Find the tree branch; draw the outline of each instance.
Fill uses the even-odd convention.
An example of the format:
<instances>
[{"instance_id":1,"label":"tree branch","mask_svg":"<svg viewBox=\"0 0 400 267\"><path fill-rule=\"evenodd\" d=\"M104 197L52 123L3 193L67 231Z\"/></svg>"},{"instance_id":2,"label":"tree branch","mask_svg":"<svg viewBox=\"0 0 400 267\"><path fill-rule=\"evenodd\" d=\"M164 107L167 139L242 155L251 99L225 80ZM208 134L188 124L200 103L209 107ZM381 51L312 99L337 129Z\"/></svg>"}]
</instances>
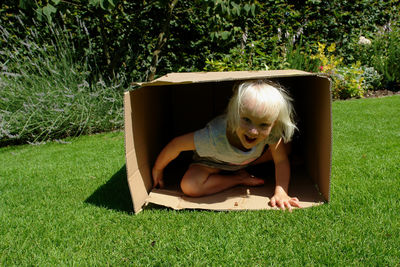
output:
<instances>
[{"instance_id":1,"label":"tree branch","mask_svg":"<svg viewBox=\"0 0 400 267\"><path fill-rule=\"evenodd\" d=\"M173 10L176 5L178 1L179 0L172 0L168 5L168 9L167 13L166 20L165 20L160 33L157 40L157 44L153 52L153 55L150 68L150 74L148 78L148 82L154 79L156 73L157 67L159 60L159 58L163 48L167 42L170 34L170 23L172 15Z\"/></svg>"}]
</instances>

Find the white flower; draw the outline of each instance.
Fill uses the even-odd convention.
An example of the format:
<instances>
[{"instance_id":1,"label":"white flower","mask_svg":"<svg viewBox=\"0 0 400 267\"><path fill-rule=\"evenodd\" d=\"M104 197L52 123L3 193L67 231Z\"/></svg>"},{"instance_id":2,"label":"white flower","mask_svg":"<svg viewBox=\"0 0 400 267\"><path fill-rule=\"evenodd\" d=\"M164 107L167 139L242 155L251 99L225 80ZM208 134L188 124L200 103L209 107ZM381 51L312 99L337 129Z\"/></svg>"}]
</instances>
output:
<instances>
[{"instance_id":1,"label":"white flower","mask_svg":"<svg viewBox=\"0 0 400 267\"><path fill-rule=\"evenodd\" d=\"M369 45L371 44L371 40L368 39L363 36L360 36L358 43L358 44L365 45Z\"/></svg>"}]
</instances>

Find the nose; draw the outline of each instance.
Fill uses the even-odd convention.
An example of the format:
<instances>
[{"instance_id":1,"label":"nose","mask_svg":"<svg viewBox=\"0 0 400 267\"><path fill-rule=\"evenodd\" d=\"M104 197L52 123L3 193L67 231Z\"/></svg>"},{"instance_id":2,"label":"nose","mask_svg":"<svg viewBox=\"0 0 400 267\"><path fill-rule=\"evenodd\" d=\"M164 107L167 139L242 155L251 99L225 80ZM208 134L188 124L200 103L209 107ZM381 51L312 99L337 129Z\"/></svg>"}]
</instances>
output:
<instances>
[{"instance_id":1,"label":"nose","mask_svg":"<svg viewBox=\"0 0 400 267\"><path fill-rule=\"evenodd\" d=\"M258 135L258 131L256 127L253 126L249 128L248 133L252 135L253 136L254 136Z\"/></svg>"}]
</instances>

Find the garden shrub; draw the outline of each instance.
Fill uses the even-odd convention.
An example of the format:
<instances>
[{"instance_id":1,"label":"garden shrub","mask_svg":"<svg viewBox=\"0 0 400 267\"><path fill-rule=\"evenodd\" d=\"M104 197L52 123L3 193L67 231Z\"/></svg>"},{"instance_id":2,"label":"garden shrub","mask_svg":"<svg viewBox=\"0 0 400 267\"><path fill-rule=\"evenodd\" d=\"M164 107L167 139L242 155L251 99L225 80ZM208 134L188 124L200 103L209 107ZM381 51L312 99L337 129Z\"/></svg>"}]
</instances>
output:
<instances>
[{"instance_id":1,"label":"garden shrub","mask_svg":"<svg viewBox=\"0 0 400 267\"><path fill-rule=\"evenodd\" d=\"M363 74L363 78L364 78L362 83L365 90L377 90L382 89L382 85L383 77L379 72L372 67L362 66Z\"/></svg>"},{"instance_id":2,"label":"garden shrub","mask_svg":"<svg viewBox=\"0 0 400 267\"><path fill-rule=\"evenodd\" d=\"M375 89L380 89L383 87L392 90L400 90L400 67L398 63L400 56L400 30L399 25L390 23L388 23L382 27L374 34L369 38L361 37L357 46L355 46L354 54L355 58L361 62L367 72L365 78L372 82Z\"/></svg>"},{"instance_id":3,"label":"garden shrub","mask_svg":"<svg viewBox=\"0 0 400 267\"><path fill-rule=\"evenodd\" d=\"M326 49L326 44L318 43L318 53L311 57L320 61L320 71L329 75L332 79L333 83L332 87L332 91L333 97L339 99L343 99L351 97L362 97L365 92L365 87L363 87L363 70L360 62L353 64L349 67L343 65L343 58L339 58L335 55L336 47L335 43L330 44Z\"/></svg>"},{"instance_id":4,"label":"garden shrub","mask_svg":"<svg viewBox=\"0 0 400 267\"><path fill-rule=\"evenodd\" d=\"M381 34L373 44L373 53L371 54L372 60L371 65L383 75L385 84L387 88L394 90L400 90L400 63L399 65L400 57L400 26L390 30L386 33Z\"/></svg>"},{"instance_id":5,"label":"garden shrub","mask_svg":"<svg viewBox=\"0 0 400 267\"><path fill-rule=\"evenodd\" d=\"M232 48L228 54L224 54L214 55L214 58L206 59L205 64L204 70L209 71L228 71L251 70L259 70L280 69L284 69L289 67L288 63L283 60L282 55L280 51L278 46L275 46L275 49L271 51L265 51L265 47L263 41L254 41L251 43L247 43L244 47L240 48L238 47Z\"/></svg>"},{"instance_id":6,"label":"garden shrub","mask_svg":"<svg viewBox=\"0 0 400 267\"><path fill-rule=\"evenodd\" d=\"M179 1L175 8L170 24L170 40L162 51L158 69L158 76L174 71L196 71L205 69L206 59L218 61L234 49L241 49L244 35L247 40L244 45L258 42L263 44L263 51L266 55L266 64L272 68L281 64L282 60L268 61L275 50L274 46L287 44L288 39L299 38L299 33L303 38L303 42L311 47L317 43L336 43L338 55L344 58L344 63L349 65L357 61L354 57L354 40L358 40L360 34L370 38L369 33L373 33L383 26L399 19L400 2L395 0L385 1L364 0L350 1L335 0L329 1L312 0L298 1L269 0L264 1L222 0L196 0L192 1ZM44 23L50 18L52 22L63 26L73 36L79 58L87 57L92 69L98 68L103 77L115 77L118 73L126 76L128 81L146 80L152 54L159 34L164 22L165 12L168 1L86 0L73 4L69 1L4 0L0 13L1 25L17 36L24 37L28 28L36 28L42 36L52 36ZM92 48L89 54L86 48L89 44L76 19L84 24L89 35ZM20 15L25 26L21 27L16 21L15 15ZM42 18L40 23L34 24L32 18Z\"/></svg>"},{"instance_id":7,"label":"garden shrub","mask_svg":"<svg viewBox=\"0 0 400 267\"><path fill-rule=\"evenodd\" d=\"M2 64L0 72L0 144L28 142L36 143L52 139L56 139L83 134L119 129L123 126L122 99L123 89L120 84L108 85L102 80L95 82L89 83L90 68L85 59L77 60L74 51L74 46L68 33L58 28L50 28L54 35L51 45L42 46L38 45L40 36L33 28L25 39L21 41L8 33L5 29L0 28L1 37L6 39L10 48L2 52L9 59Z\"/></svg>"},{"instance_id":8,"label":"garden shrub","mask_svg":"<svg viewBox=\"0 0 400 267\"><path fill-rule=\"evenodd\" d=\"M289 69L296 69L314 72L318 72L318 62L308 55L309 48L307 44L303 46L301 40L298 45L293 44L291 37L286 44L277 44L273 46L272 50L267 51L263 42L261 41L255 41L248 43L242 48L237 47L230 50L229 54L214 55L214 59L206 59L204 70L209 71L227 71L250 70L266 70Z\"/></svg>"},{"instance_id":9,"label":"garden shrub","mask_svg":"<svg viewBox=\"0 0 400 267\"><path fill-rule=\"evenodd\" d=\"M298 45L293 45L289 44L285 46L284 60L288 63L290 69L295 69L302 70L310 72L317 72L321 69L319 67L320 65L318 61L310 55L311 47L306 43L305 45L301 39Z\"/></svg>"},{"instance_id":10,"label":"garden shrub","mask_svg":"<svg viewBox=\"0 0 400 267\"><path fill-rule=\"evenodd\" d=\"M333 86L332 93L334 98L339 99L344 99L356 97L362 97L365 93L365 88L363 85L364 76L363 78L364 71L360 66L360 62L353 64L349 67L345 66L341 66L335 69L332 76L333 80Z\"/></svg>"}]
</instances>

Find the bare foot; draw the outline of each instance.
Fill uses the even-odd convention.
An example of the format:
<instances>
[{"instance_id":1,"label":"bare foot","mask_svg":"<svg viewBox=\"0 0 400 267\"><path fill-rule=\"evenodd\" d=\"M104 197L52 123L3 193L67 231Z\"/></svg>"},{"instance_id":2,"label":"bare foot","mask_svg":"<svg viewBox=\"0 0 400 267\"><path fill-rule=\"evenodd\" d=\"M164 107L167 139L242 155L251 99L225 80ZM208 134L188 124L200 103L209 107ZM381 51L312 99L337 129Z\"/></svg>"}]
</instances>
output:
<instances>
[{"instance_id":1,"label":"bare foot","mask_svg":"<svg viewBox=\"0 0 400 267\"><path fill-rule=\"evenodd\" d=\"M255 186L263 185L264 184L264 180L259 178L254 177L256 176L250 175L247 171L243 170L241 170L237 172L237 174L242 181L241 183L242 185Z\"/></svg>"}]
</instances>

